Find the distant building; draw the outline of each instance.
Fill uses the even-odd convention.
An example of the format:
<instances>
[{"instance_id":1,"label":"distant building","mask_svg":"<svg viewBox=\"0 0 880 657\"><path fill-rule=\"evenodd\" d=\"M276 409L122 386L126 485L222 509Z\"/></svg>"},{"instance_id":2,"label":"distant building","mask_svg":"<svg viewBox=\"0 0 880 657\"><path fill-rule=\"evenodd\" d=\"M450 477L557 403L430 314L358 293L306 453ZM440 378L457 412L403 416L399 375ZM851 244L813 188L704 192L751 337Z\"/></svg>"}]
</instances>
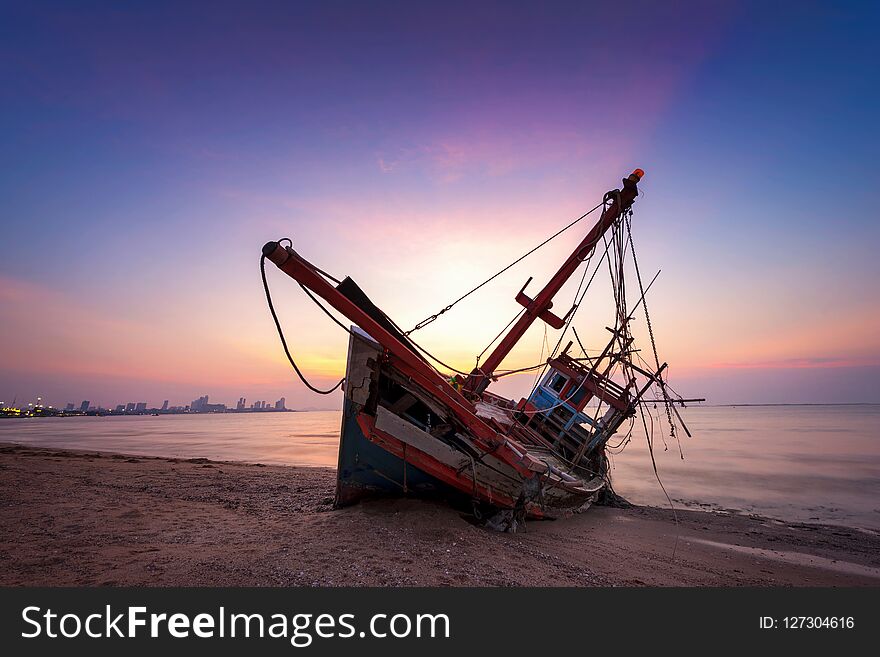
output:
<instances>
[{"instance_id":1,"label":"distant building","mask_svg":"<svg viewBox=\"0 0 880 657\"><path fill-rule=\"evenodd\" d=\"M90 401L86 400L83 400L80 406L80 412L84 412L88 411L90 405Z\"/></svg>"},{"instance_id":2,"label":"distant building","mask_svg":"<svg viewBox=\"0 0 880 657\"><path fill-rule=\"evenodd\" d=\"M145 412L147 408L147 406L146 402L141 402L137 403L135 408L135 412Z\"/></svg>"},{"instance_id":3,"label":"distant building","mask_svg":"<svg viewBox=\"0 0 880 657\"><path fill-rule=\"evenodd\" d=\"M73 411L74 409L75 408L73 403L68 403L65 408L66 411Z\"/></svg>"},{"instance_id":4,"label":"distant building","mask_svg":"<svg viewBox=\"0 0 880 657\"><path fill-rule=\"evenodd\" d=\"M282 396L275 404L275 409L278 410L286 410L285 403L286 403L286 399Z\"/></svg>"},{"instance_id":5,"label":"distant building","mask_svg":"<svg viewBox=\"0 0 880 657\"><path fill-rule=\"evenodd\" d=\"M123 413L125 410L125 406L124 404L120 404L115 407L115 411L113 412L119 413Z\"/></svg>"},{"instance_id":6,"label":"distant building","mask_svg":"<svg viewBox=\"0 0 880 657\"><path fill-rule=\"evenodd\" d=\"M161 408L162 411L167 411L169 406L169 400L164 400L164 401Z\"/></svg>"},{"instance_id":7,"label":"distant building","mask_svg":"<svg viewBox=\"0 0 880 657\"><path fill-rule=\"evenodd\" d=\"M246 406L246 400L244 397L240 397L236 405L236 410L244 410Z\"/></svg>"},{"instance_id":8,"label":"distant building","mask_svg":"<svg viewBox=\"0 0 880 657\"><path fill-rule=\"evenodd\" d=\"M202 413L213 412L224 412L227 410L225 404L212 404L208 403L209 396L205 395L192 402L189 407L190 412Z\"/></svg>"},{"instance_id":9,"label":"distant building","mask_svg":"<svg viewBox=\"0 0 880 657\"><path fill-rule=\"evenodd\" d=\"M135 404L132 402L130 402L126 404L125 408L125 412L133 412L135 409Z\"/></svg>"}]
</instances>

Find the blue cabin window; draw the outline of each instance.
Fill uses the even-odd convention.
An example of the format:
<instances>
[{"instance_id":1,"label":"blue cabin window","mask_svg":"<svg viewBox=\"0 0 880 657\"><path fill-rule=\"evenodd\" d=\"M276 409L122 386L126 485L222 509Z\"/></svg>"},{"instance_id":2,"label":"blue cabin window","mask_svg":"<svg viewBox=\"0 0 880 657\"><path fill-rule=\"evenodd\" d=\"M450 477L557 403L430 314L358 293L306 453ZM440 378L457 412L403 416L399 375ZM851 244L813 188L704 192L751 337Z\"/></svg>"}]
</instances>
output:
<instances>
[{"instance_id":1,"label":"blue cabin window","mask_svg":"<svg viewBox=\"0 0 880 657\"><path fill-rule=\"evenodd\" d=\"M570 404L576 407L578 407L586 395L588 390L582 385L580 388L576 390L569 401Z\"/></svg>"},{"instance_id":2,"label":"blue cabin window","mask_svg":"<svg viewBox=\"0 0 880 657\"><path fill-rule=\"evenodd\" d=\"M557 393L561 392L564 386L567 381L567 377L561 374L557 373L551 380L550 384L550 388Z\"/></svg>"}]
</instances>

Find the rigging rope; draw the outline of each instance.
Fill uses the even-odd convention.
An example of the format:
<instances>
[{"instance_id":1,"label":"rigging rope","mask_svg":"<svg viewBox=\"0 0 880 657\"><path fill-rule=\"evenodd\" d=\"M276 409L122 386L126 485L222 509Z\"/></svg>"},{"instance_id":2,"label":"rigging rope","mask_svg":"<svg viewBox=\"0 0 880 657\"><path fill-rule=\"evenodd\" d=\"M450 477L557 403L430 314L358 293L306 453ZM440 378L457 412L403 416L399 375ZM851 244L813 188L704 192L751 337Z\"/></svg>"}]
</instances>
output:
<instances>
[{"instance_id":1,"label":"rigging rope","mask_svg":"<svg viewBox=\"0 0 880 657\"><path fill-rule=\"evenodd\" d=\"M581 293L581 286L583 285L583 277L577 291L580 292L580 299L575 293L575 299L574 310L570 313L562 332L550 356L551 359L556 356L568 329L571 325L578 310L583 300L606 256L608 256L608 248L606 243L606 247L589 280ZM583 260L587 263L585 268L584 277L585 277L591 263L592 258L595 253L595 248ZM544 372L542 370L526 399L530 399L537 387L537 383L543 376ZM608 196L607 193L600 206L604 208L607 201ZM547 363L545 362L544 366L546 372Z\"/></svg>"},{"instance_id":2,"label":"rigging rope","mask_svg":"<svg viewBox=\"0 0 880 657\"><path fill-rule=\"evenodd\" d=\"M605 205L604 201L582 215L518 258L460 297L436 313L424 319L418 323L410 330L403 333L407 337L412 333L430 324L457 304L508 270L582 220L596 210Z\"/></svg>"},{"instance_id":3,"label":"rigging rope","mask_svg":"<svg viewBox=\"0 0 880 657\"><path fill-rule=\"evenodd\" d=\"M670 408L670 401L668 393L660 371L660 363L651 321L647 304L647 299L644 299L644 307L645 317L654 357L658 373L659 386L663 397L665 409L670 428L671 436L677 440L681 457L683 459L680 442L677 434L675 430L675 425ZM633 257L634 266L640 290L644 298L644 291L636 256L629 219L627 216L626 221L628 232L628 240Z\"/></svg>"},{"instance_id":4,"label":"rigging rope","mask_svg":"<svg viewBox=\"0 0 880 657\"><path fill-rule=\"evenodd\" d=\"M476 367L479 368L479 363L482 357L513 323L518 320L521 315L527 310L524 306L507 324L490 342L476 358Z\"/></svg>"},{"instance_id":5,"label":"rigging rope","mask_svg":"<svg viewBox=\"0 0 880 657\"><path fill-rule=\"evenodd\" d=\"M656 381L662 391L672 435L677 437L669 406L669 400L662 377L658 354L648 311L646 297L646 290L642 282L632 239L630 218L632 214L631 210L623 214L611 237L611 245L606 243L606 247L613 245L614 267L609 256L609 273L616 305L617 315L615 322L615 329L622 353L633 353L644 363L644 359L636 352L629 352L626 348L627 341L631 339L629 324L633 314L627 314L624 278L624 269L627 243L630 247L641 297L633 310L641 303L645 303L644 310L657 370ZM654 453L654 419L644 399L638 399L639 414L645 434L654 475L671 509L677 528L679 523L675 506L660 477ZM631 355L620 363L628 380L636 376ZM673 560L676 554L679 538L677 533L672 555ZM646 417L650 422L650 430ZM646 367L652 367L645 362Z\"/></svg>"}]
</instances>

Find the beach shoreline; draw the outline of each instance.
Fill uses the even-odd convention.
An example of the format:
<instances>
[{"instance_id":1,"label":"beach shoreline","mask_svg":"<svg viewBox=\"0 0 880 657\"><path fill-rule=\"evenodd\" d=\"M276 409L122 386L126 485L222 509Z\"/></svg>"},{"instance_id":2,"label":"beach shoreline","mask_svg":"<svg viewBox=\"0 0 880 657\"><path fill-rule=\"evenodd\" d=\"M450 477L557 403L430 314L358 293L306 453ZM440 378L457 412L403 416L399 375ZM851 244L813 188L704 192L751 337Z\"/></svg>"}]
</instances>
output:
<instances>
[{"instance_id":1,"label":"beach shoreline","mask_svg":"<svg viewBox=\"0 0 880 657\"><path fill-rule=\"evenodd\" d=\"M530 586L880 586L880 535L840 526L791 522L712 511L677 511L677 523L669 509L650 507L616 508L598 507L554 521L529 521L522 532L504 535L475 525L470 518L439 502L408 498L378 499L335 511L332 506L336 472L330 468L282 466L43 448L0 442L0 586Z\"/></svg>"}]
</instances>

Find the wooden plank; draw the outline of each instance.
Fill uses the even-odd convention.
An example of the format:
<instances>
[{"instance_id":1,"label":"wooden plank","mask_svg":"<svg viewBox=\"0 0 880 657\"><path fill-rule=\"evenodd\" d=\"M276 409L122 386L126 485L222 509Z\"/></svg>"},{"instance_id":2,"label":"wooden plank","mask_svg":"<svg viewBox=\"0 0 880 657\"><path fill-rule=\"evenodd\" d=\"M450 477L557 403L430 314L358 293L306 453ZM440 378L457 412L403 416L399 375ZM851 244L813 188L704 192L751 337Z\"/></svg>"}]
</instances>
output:
<instances>
[{"instance_id":1,"label":"wooden plank","mask_svg":"<svg viewBox=\"0 0 880 657\"><path fill-rule=\"evenodd\" d=\"M376 376L374 368L367 361L378 362L380 351L380 347L361 331L353 326L349 343L345 387L345 395L353 402L361 406L366 405L370 392L370 384Z\"/></svg>"},{"instance_id":2,"label":"wooden plank","mask_svg":"<svg viewBox=\"0 0 880 657\"><path fill-rule=\"evenodd\" d=\"M439 461L456 469L466 467L470 468L470 459L457 450L384 408L380 406L377 411L375 424L376 428L387 433L401 441L433 457Z\"/></svg>"}]
</instances>

